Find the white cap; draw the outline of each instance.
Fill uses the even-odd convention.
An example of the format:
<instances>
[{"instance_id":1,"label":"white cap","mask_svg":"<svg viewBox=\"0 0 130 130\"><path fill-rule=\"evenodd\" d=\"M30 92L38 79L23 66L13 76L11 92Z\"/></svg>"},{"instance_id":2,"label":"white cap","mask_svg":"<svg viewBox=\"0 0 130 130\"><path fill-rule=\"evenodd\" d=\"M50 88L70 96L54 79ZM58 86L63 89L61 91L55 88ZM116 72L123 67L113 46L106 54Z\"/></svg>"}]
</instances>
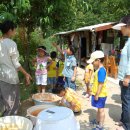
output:
<instances>
[{"instance_id":1,"label":"white cap","mask_svg":"<svg viewBox=\"0 0 130 130\"><path fill-rule=\"evenodd\" d=\"M123 26L127 26L126 25L125 23L118 23L120 24L116 24L115 26L111 27L116 30L121 30L122 25Z\"/></svg>"},{"instance_id":2,"label":"white cap","mask_svg":"<svg viewBox=\"0 0 130 130\"><path fill-rule=\"evenodd\" d=\"M94 62L96 59L103 58L104 57L104 53L101 51L98 50L92 53L90 58L87 62L88 64L89 62L89 64Z\"/></svg>"}]
</instances>

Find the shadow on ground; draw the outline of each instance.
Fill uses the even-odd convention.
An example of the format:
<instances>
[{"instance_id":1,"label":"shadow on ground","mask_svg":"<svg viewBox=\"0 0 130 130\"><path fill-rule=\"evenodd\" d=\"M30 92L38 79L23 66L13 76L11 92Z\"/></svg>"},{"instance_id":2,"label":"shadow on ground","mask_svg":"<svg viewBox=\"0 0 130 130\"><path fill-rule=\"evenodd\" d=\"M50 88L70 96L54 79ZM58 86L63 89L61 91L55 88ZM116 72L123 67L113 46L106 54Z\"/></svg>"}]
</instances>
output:
<instances>
[{"instance_id":1,"label":"shadow on ground","mask_svg":"<svg viewBox=\"0 0 130 130\"><path fill-rule=\"evenodd\" d=\"M90 121L96 118L96 110L94 109L88 109L83 112L86 113L89 115L89 121Z\"/></svg>"},{"instance_id":2,"label":"shadow on ground","mask_svg":"<svg viewBox=\"0 0 130 130\"><path fill-rule=\"evenodd\" d=\"M120 120L121 112L121 106L112 104L106 104L105 108L108 108L109 112L110 113L108 113L111 119L113 119L113 121L118 122ZM117 114L117 112L118 112L118 113Z\"/></svg>"},{"instance_id":3,"label":"shadow on ground","mask_svg":"<svg viewBox=\"0 0 130 130\"><path fill-rule=\"evenodd\" d=\"M114 94L114 96L113 94L111 98L115 101L115 103L121 104L121 96L118 94Z\"/></svg>"}]
</instances>

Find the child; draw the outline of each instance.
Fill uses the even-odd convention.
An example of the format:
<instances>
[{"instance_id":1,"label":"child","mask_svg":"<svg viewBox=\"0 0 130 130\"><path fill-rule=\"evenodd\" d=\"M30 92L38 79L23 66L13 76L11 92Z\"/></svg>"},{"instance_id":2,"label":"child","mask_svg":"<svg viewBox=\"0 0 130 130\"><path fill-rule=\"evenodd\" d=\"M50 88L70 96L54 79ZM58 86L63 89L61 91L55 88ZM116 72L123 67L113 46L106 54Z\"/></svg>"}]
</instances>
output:
<instances>
[{"instance_id":1,"label":"child","mask_svg":"<svg viewBox=\"0 0 130 130\"><path fill-rule=\"evenodd\" d=\"M34 59L33 58L33 63L36 63L36 69L35 73L36 81L36 85L38 85L38 92L45 92L45 87L47 84L47 69L51 63L52 62L51 58L47 56L46 47L44 46L39 46L37 49L38 56ZM49 63L49 64L46 63L50 62Z\"/></svg>"},{"instance_id":2,"label":"child","mask_svg":"<svg viewBox=\"0 0 130 130\"><path fill-rule=\"evenodd\" d=\"M91 62L90 65L87 61L88 64L85 68L85 73L84 78L87 89L86 88L86 93L88 96L87 97L89 98L91 94L91 90L90 86L92 86L92 77L94 70L93 64Z\"/></svg>"},{"instance_id":3,"label":"child","mask_svg":"<svg viewBox=\"0 0 130 130\"><path fill-rule=\"evenodd\" d=\"M62 72L64 68L64 57L63 56L65 55L61 55L61 57L58 61L57 63L58 73L58 78L57 83L60 84L64 85L65 84L64 80L64 76L63 76Z\"/></svg>"},{"instance_id":4,"label":"child","mask_svg":"<svg viewBox=\"0 0 130 130\"><path fill-rule=\"evenodd\" d=\"M49 66L48 71L48 80L47 81L48 85L52 86L51 87L51 89L52 87L53 89L56 84L58 75L57 65L56 67L57 61L56 62L57 53L54 51L52 51L50 55L51 55L52 60L52 64Z\"/></svg>"},{"instance_id":5,"label":"child","mask_svg":"<svg viewBox=\"0 0 130 130\"><path fill-rule=\"evenodd\" d=\"M52 91L53 93L59 95L57 96L62 97L62 100L60 101L60 105L67 107L71 109L75 112L80 112L81 110L81 103L78 97L79 97L76 93L75 91L70 88L66 88L66 90L63 85L59 84L58 83Z\"/></svg>"},{"instance_id":6,"label":"child","mask_svg":"<svg viewBox=\"0 0 130 130\"><path fill-rule=\"evenodd\" d=\"M74 55L75 54L75 50L73 46L71 45L67 47L69 48L65 51L63 51L56 45L58 44L53 43L53 47L54 45L58 51L62 54L63 54L65 58L65 62L63 72L62 72L64 76L65 86L64 84L65 89L67 87L73 88L71 89L76 90L76 86L75 81L76 77L77 67L76 59Z\"/></svg>"},{"instance_id":7,"label":"child","mask_svg":"<svg viewBox=\"0 0 130 130\"><path fill-rule=\"evenodd\" d=\"M105 114L104 110L105 104L107 97L106 79L107 75L106 76L106 71L103 65L104 57L104 53L101 51L96 51L91 54L91 58L87 61L90 63L93 63L94 67L97 69L94 74L94 79L92 89L92 101L91 99L92 106L98 108L96 122L97 120L97 125L95 129L93 130L103 130L103 126L105 118Z\"/></svg>"}]
</instances>

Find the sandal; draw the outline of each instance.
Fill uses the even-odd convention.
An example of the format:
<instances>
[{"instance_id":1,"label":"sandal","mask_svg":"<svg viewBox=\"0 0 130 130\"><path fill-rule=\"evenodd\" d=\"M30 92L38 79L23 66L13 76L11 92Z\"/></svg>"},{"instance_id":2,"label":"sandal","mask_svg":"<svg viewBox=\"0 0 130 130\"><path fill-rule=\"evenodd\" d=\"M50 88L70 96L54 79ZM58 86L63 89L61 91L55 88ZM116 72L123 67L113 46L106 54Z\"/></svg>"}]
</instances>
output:
<instances>
[{"instance_id":1,"label":"sandal","mask_svg":"<svg viewBox=\"0 0 130 130\"><path fill-rule=\"evenodd\" d=\"M123 124L121 121L119 122L115 122L115 125L120 126L124 125Z\"/></svg>"},{"instance_id":2,"label":"sandal","mask_svg":"<svg viewBox=\"0 0 130 130\"><path fill-rule=\"evenodd\" d=\"M116 130L124 130L126 129L122 126L118 126L120 127L116 128Z\"/></svg>"}]
</instances>

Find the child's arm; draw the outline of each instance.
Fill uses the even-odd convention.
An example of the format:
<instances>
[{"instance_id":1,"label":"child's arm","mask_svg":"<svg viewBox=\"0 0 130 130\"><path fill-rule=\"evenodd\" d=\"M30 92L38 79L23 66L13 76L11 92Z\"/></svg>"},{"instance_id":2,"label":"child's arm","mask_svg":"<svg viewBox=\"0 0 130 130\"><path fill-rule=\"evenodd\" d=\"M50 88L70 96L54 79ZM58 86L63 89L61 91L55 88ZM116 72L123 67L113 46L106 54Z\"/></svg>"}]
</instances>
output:
<instances>
[{"instance_id":1,"label":"child's arm","mask_svg":"<svg viewBox=\"0 0 130 130\"><path fill-rule=\"evenodd\" d=\"M59 72L59 68L56 67L56 78L58 78Z\"/></svg>"},{"instance_id":2,"label":"child's arm","mask_svg":"<svg viewBox=\"0 0 130 130\"><path fill-rule=\"evenodd\" d=\"M85 82L86 70L86 66L85 68L84 79L83 79Z\"/></svg>"},{"instance_id":3,"label":"child's arm","mask_svg":"<svg viewBox=\"0 0 130 130\"><path fill-rule=\"evenodd\" d=\"M55 48L62 54L64 55L63 51L59 46L58 47L56 43L52 43Z\"/></svg>"},{"instance_id":4,"label":"child's arm","mask_svg":"<svg viewBox=\"0 0 130 130\"><path fill-rule=\"evenodd\" d=\"M95 100L98 100L99 95L102 89L104 83L99 83L97 92L95 96Z\"/></svg>"},{"instance_id":5,"label":"child's arm","mask_svg":"<svg viewBox=\"0 0 130 130\"><path fill-rule=\"evenodd\" d=\"M98 100L98 98L100 94L105 81L106 77L106 70L103 68L101 68L98 72L98 88L95 96L95 100Z\"/></svg>"},{"instance_id":6,"label":"child's arm","mask_svg":"<svg viewBox=\"0 0 130 130\"><path fill-rule=\"evenodd\" d=\"M52 60L51 57L48 57L47 62L49 62L49 64L47 64L47 68L50 68L48 67L52 64Z\"/></svg>"},{"instance_id":7,"label":"child's arm","mask_svg":"<svg viewBox=\"0 0 130 130\"><path fill-rule=\"evenodd\" d=\"M92 75L93 71L91 70L89 70L89 80L91 80Z\"/></svg>"},{"instance_id":8,"label":"child's arm","mask_svg":"<svg viewBox=\"0 0 130 130\"><path fill-rule=\"evenodd\" d=\"M74 70L74 72L72 77L71 80L74 81L75 81L77 72L77 67L75 65Z\"/></svg>"}]
</instances>

